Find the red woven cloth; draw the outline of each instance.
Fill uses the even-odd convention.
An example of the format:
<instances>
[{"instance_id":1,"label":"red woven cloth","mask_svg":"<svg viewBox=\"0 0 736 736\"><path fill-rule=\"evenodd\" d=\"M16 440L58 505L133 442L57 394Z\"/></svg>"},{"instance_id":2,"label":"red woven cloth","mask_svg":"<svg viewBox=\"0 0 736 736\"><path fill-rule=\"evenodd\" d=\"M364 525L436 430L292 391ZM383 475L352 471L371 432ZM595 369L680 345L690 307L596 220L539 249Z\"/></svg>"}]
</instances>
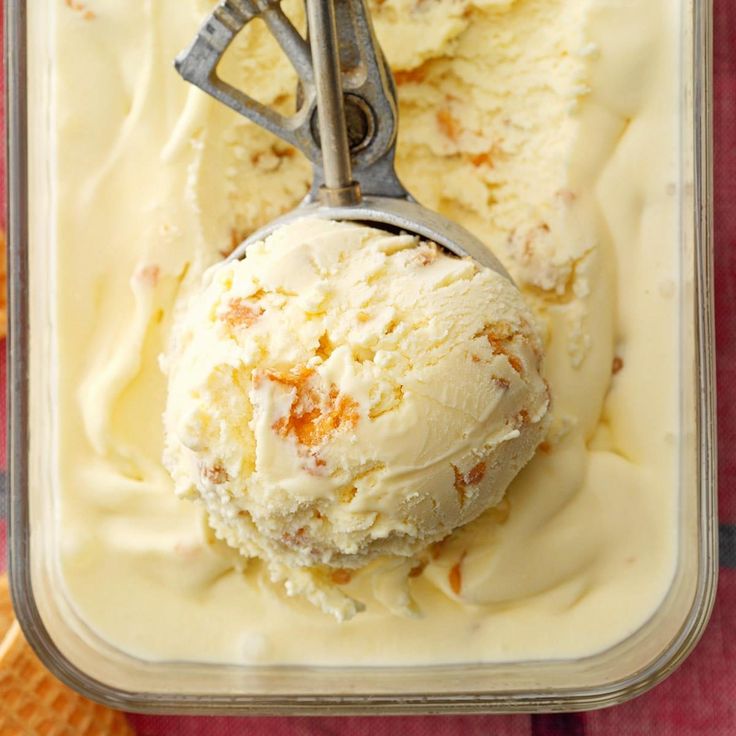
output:
<instances>
[{"instance_id":1,"label":"red woven cloth","mask_svg":"<svg viewBox=\"0 0 736 736\"><path fill-rule=\"evenodd\" d=\"M186 717L129 715L139 736L309 736L341 734L352 736L387 736L394 733L406 736L440 735L465 736L731 736L736 735L736 320L730 315L736 315L736 0L715 0L715 72L714 76L716 285L720 509L722 559L717 600L713 616L700 644L679 670L649 693L621 706L583 714L443 717L267 718ZM5 528L0 497L0 571L5 567ZM0 373L2 388L0 411L5 417L5 360L3 352ZM4 441L0 451L1 469L5 467ZM0 176L0 197L4 191L4 177Z\"/></svg>"}]
</instances>

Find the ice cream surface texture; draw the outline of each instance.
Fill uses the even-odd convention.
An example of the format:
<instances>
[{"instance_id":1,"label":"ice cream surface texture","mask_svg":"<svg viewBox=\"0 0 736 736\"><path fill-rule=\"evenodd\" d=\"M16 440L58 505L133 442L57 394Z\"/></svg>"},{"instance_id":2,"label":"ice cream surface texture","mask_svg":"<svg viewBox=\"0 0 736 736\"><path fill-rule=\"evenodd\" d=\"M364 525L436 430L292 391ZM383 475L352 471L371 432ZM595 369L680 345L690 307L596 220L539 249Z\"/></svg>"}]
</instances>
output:
<instances>
[{"instance_id":1,"label":"ice cream surface texture","mask_svg":"<svg viewBox=\"0 0 736 736\"><path fill-rule=\"evenodd\" d=\"M549 392L541 375L542 345L522 297L508 279L470 260L452 256L412 235L394 235L356 224L303 218L248 248L247 257L210 270L203 293L193 295L174 331L174 345L166 361L170 377L165 458L180 494L201 497L215 532L241 553L288 565L356 568L381 555L413 556L501 501L508 483L529 460L546 433Z\"/></svg>"},{"instance_id":2,"label":"ice cream surface texture","mask_svg":"<svg viewBox=\"0 0 736 736\"><path fill-rule=\"evenodd\" d=\"M505 297L490 300L471 315L455 312L454 289L493 290L501 284L452 276L470 267L424 248L350 226L301 223L299 237L277 238L252 253L253 264L221 271L203 291L202 276L248 234L298 203L310 187L311 168L300 154L187 84L171 69L214 4L208 0L85 0L83 11L57 0L30 3L34 442L44 442L59 582L80 632L90 629L116 648L145 659L239 664L393 665L583 657L617 644L643 625L662 603L678 558L680 4L669 0L386 0L372 4L375 27L399 86L400 124L396 168L405 186L425 205L463 224L493 250L519 287L543 342L544 376L553 395L549 426L533 458L495 504L440 542L410 556L382 555L357 568L351 558L399 539L400 523L431 536L473 514L481 459L469 458L490 437L494 443L527 410L529 445L546 399L535 375L532 337L528 343L480 336ZM216 537L200 505L175 494L198 484L217 507L222 490L237 500L234 478L280 474L284 485L296 477L315 515L296 529L294 542L261 528L246 544L276 545L296 563L313 561L312 549L301 550L298 529L321 540L314 557L335 563L276 570L270 561L246 558ZM259 100L288 112L296 76L261 22L243 31L221 63L221 75ZM405 311L412 320L422 312L435 318L393 346L405 287L427 303ZM424 456L443 458L436 470L443 515L421 506ZM322 278L337 250L361 246L352 256L366 268ZM495 458L515 447L527 451L523 435L495 445L484 470L489 480ZM397 271L367 288L370 259ZM392 472L403 462L410 487L380 498L381 489L397 488ZM270 482L257 486L247 509L254 520ZM215 319L207 338L176 332ZM287 0L285 10L303 27L303 4ZM447 284L429 300L430 283L447 268ZM468 426L489 433L452 445ZM172 349L192 368L176 375ZM415 411L437 411L431 423L414 421ZM397 361L382 368L385 384L370 373L380 361ZM197 293L215 310L192 308ZM501 403L478 422L493 396ZM178 387L167 407L167 382ZM406 517L393 504L406 497Z\"/></svg>"}]
</instances>

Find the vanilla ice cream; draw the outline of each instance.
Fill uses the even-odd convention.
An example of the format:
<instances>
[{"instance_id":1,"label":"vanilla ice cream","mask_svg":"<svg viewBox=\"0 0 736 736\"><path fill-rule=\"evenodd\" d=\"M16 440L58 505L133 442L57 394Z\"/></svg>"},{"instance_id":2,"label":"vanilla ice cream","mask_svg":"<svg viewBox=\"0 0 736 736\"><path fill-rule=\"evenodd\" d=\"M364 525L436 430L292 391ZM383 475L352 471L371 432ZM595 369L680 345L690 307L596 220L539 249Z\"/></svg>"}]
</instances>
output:
<instances>
[{"instance_id":1,"label":"vanilla ice cream","mask_svg":"<svg viewBox=\"0 0 736 736\"><path fill-rule=\"evenodd\" d=\"M296 206L311 186L311 167L301 154L181 80L171 66L215 4L210 0L37 0L32 48L32 199L33 402L53 411L53 419L33 423L38 456L50 459L44 485L53 489L59 585L74 612L68 625L95 632L119 651L148 660L270 665L377 666L582 658L620 643L653 615L668 591L678 557L679 397L687 394L678 368L682 286L679 193L686 185L679 156L681 3L658 0L390 0L371 3L377 34L397 80L400 116L396 163L400 179L422 204L462 224L490 248L513 277L532 315L501 335L502 355L482 333L517 298L463 261L435 257L432 248L349 226L299 225L324 229L325 248L305 236L259 245L242 266L228 265L202 290L203 275L257 228ZM236 40L219 67L223 78L281 112L292 110L296 76L263 23L253 23ZM503 453L528 454L542 432L547 397L536 371L537 326L544 346L544 375L553 398L548 428L534 456L497 499L508 478L492 478ZM336 251L362 243L355 270L324 278ZM397 340L406 288L425 303L405 309L412 321L428 314L428 324ZM240 550L292 556L288 570L258 556L249 560L214 534L209 520ZM468 302L497 293L472 314L450 295L466 288ZM413 552L413 536L435 539L458 523L463 524L427 550ZM365 286L369 270L381 262L397 273ZM431 285L442 270L449 274L439 302L429 299ZM284 8L303 29L303 3L285 0ZM177 496L163 454L182 492L210 498L199 504ZM350 567L383 546L402 552ZM279 517L258 516L271 490ZM291 491L302 494L295 518L288 515ZM294 249L293 262L271 256L278 248ZM225 510L242 508L248 515L225 521ZM252 477L247 502L238 483ZM309 507L317 512L303 524L295 521ZM436 514L425 505L432 496L443 509ZM301 549L307 533L321 544ZM483 479L478 467L490 442ZM348 228L335 242L328 232ZM199 332L197 320L216 321Z\"/></svg>"},{"instance_id":2,"label":"vanilla ice cream","mask_svg":"<svg viewBox=\"0 0 736 736\"><path fill-rule=\"evenodd\" d=\"M461 259L411 235L394 235L355 224L303 218L248 248L247 257L209 271L203 292L192 297L174 330L174 345L166 361L170 378L165 459L180 494L201 497L215 532L243 554L289 565L356 568L381 555L413 556L500 501L511 479L528 462L546 432L549 393L541 374L542 345L522 297L508 279L468 258Z\"/></svg>"}]
</instances>

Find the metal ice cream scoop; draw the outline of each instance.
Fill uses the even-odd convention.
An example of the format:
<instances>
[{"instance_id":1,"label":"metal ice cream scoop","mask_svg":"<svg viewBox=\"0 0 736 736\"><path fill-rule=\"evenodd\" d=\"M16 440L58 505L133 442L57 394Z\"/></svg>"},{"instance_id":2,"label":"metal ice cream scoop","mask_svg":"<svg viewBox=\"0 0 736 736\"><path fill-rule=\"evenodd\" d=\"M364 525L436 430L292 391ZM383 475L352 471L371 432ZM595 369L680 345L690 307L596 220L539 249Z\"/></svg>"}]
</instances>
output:
<instances>
[{"instance_id":1,"label":"metal ice cream scoop","mask_svg":"<svg viewBox=\"0 0 736 736\"><path fill-rule=\"evenodd\" d=\"M455 222L418 204L401 183L393 167L398 124L398 110L394 80L374 34L366 0L307 0L308 41L302 37L280 7L280 0L222 0L204 23L192 45L175 60L176 69L186 79L231 108L301 150L314 166L314 177L311 191L298 207L250 235L229 257L242 258L248 245L265 237L283 224L310 215L331 219L358 221L393 230L408 231L435 242L458 256L468 256L510 279L505 269L481 241ZM287 117L253 99L217 76L217 65L236 35L253 19L262 18L299 75L296 113Z\"/></svg>"}]
</instances>

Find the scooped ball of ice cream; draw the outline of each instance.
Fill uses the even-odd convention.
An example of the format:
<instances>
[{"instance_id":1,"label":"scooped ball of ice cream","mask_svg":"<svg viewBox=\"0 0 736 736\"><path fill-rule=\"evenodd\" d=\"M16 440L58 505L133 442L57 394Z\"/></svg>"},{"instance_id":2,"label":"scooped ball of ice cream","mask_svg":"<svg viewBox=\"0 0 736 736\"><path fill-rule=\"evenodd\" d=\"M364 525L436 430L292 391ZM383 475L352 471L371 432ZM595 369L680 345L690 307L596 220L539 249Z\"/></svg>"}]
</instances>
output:
<instances>
[{"instance_id":1,"label":"scooped ball of ice cream","mask_svg":"<svg viewBox=\"0 0 736 736\"><path fill-rule=\"evenodd\" d=\"M245 555L293 566L359 567L381 555L412 556L501 501L511 480L530 459L546 431L550 393L541 372L542 344L520 294L506 278L470 260L456 257L412 235L394 235L362 225L308 218L296 221L249 248L245 259L219 265L208 272L203 288L181 310L165 365L169 383L165 460L179 494L201 500L217 536Z\"/></svg>"}]
</instances>

